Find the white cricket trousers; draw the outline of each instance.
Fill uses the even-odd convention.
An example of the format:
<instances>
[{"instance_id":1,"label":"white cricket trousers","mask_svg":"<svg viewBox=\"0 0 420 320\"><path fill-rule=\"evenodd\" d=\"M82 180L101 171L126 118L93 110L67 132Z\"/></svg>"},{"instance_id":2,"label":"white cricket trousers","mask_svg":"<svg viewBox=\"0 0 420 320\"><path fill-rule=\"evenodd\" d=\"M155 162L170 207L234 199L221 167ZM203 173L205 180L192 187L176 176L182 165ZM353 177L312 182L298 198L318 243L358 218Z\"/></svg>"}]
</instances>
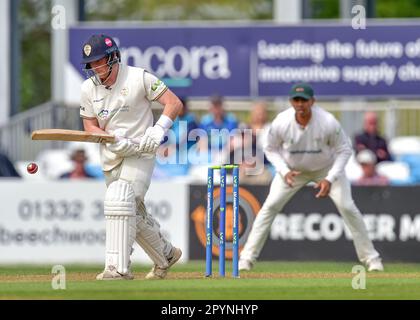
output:
<instances>
[{"instance_id":1,"label":"white cricket trousers","mask_svg":"<svg viewBox=\"0 0 420 320\"><path fill-rule=\"evenodd\" d=\"M277 173L271 184L269 194L262 207L257 215L246 243L240 255L241 259L255 262L261 251L269 233L271 225L275 217L283 208L296 192L311 181L318 182L326 177L328 170L322 170L314 172L302 173L295 177L295 181L293 187L288 186L280 174ZM353 201L351 193L351 184L343 173L336 181L332 183L329 196L331 198L352 234L355 247L358 258L363 264L375 258L379 257L379 253L375 249L371 240L369 239L367 229L360 212Z\"/></svg>"},{"instance_id":2,"label":"white cricket trousers","mask_svg":"<svg viewBox=\"0 0 420 320\"><path fill-rule=\"evenodd\" d=\"M124 159L122 163L112 170L105 173L105 181L108 187L113 182L120 179L131 184L135 195L136 205L136 220L130 222L131 227L135 230L136 235L135 240L157 266L167 267L167 258L172 251L173 247L169 240L168 241L161 232L159 223L152 215L148 213L144 203L144 199L150 185L153 171L155 164L155 158L145 157L129 157ZM131 247L132 243L127 244Z\"/></svg>"}]
</instances>

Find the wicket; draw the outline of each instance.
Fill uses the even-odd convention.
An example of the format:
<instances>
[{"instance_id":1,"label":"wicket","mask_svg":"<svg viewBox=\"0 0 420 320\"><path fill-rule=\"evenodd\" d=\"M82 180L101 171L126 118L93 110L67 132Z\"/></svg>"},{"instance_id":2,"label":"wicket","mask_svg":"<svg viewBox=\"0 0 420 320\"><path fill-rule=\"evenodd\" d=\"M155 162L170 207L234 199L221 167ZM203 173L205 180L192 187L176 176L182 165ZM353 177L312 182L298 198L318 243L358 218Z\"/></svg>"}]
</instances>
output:
<instances>
[{"instance_id":1,"label":"wicket","mask_svg":"<svg viewBox=\"0 0 420 320\"><path fill-rule=\"evenodd\" d=\"M239 277L238 261L239 257L239 236L238 232L239 210L239 169L238 165L223 165L221 166L212 166L208 168L207 193L206 229L206 277L210 277L212 274L212 265L213 223L213 213L214 179L214 170L220 170L220 205L219 228L219 275L224 278L225 274L225 235L226 229L225 225L226 221L226 170L232 169L233 173L233 216L232 261L233 268L232 275L234 277Z\"/></svg>"}]
</instances>

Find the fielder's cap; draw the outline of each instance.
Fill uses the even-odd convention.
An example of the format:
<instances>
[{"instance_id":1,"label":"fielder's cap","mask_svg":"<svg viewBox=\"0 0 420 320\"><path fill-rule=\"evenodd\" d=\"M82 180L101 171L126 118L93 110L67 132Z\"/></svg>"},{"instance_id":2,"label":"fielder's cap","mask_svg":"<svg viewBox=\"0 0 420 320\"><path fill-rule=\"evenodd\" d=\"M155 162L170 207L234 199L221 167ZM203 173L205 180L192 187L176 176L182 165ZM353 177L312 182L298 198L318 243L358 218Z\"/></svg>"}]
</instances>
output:
<instances>
[{"instance_id":1,"label":"fielder's cap","mask_svg":"<svg viewBox=\"0 0 420 320\"><path fill-rule=\"evenodd\" d=\"M113 38L104 34L95 34L90 37L87 42L83 44L82 52L83 56L82 63L86 64L91 62L96 61L105 57L116 51L119 51L118 47Z\"/></svg>"},{"instance_id":2,"label":"fielder's cap","mask_svg":"<svg viewBox=\"0 0 420 320\"><path fill-rule=\"evenodd\" d=\"M309 84L305 83L296 83L291 89L289 93L289 96L291 99L299 97L302 98L306 100L310 100L314 96L314 92L312 88Z\"/></svg>"},{"instance_id":3,"label":"fielder's cap","mask_svg":"<svg viewBox=\"0 0 420 320\"><path fill-rule=\"evenodd\" d=\"M359 152L356 159L361 164L376 164L377 160L375 155L371 150L367 149L366 149Z\"/></svg>"}]
</instances>

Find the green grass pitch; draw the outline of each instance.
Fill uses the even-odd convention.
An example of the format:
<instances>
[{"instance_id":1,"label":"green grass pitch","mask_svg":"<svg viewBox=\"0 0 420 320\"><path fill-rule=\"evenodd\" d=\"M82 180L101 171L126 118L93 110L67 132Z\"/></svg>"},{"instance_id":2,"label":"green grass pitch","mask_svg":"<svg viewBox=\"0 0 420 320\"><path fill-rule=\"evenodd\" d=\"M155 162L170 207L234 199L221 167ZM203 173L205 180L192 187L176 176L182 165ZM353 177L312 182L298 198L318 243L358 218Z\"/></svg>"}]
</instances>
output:
<instances>
[{"instance_id":1,"label":"green grass pitch","mask_svg":"<svg viewBox=\"0 0 420 320\"><path fill-rule=\"evenodd\" d=\"M0 299L129 299L152 300L201 300L208 299L237 300L242 299L249 300L272 299L276 300L295 299L420 299L420 264L385 263L386 272L377 273L366 273L366 289L353 289L352 284L354 275L351 268L357 263L313 262L258 262L252 272L242 272L239 279L233 279L228 266L225 279L218 277L218 267L214 264L214 277L204 278L205 261L195 261L184 264L178 264L173 267L165 280L145 280L144 277L151 267L144 265L134 265L135 281L96 281L95 276L103 267L99 265L66 265L66 290L52 290L51 281L55 275L51 273L51 266L6 265L0 266Z\"/></svg>"}]
</instances>

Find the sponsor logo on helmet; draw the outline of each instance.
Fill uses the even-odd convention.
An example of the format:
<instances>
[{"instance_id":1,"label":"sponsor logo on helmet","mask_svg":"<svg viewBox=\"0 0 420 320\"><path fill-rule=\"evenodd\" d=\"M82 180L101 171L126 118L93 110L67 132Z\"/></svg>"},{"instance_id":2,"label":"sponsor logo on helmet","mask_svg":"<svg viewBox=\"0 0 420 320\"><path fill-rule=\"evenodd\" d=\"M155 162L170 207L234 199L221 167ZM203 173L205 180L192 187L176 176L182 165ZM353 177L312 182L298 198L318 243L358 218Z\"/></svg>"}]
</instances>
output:
<instances>
[{"instance_id":1,"label":"sponsor logo on helmet","mask_svg":"<svg viewBox=\"0 0 420 320\"><path fill-rule=\"evenodd\" d=\"M89 56L91 53L92 49L91 45L87 44L86 44L83 49L86 56Z\"/></svg>"},{"instance_id":2,"label":"sponsor logo on helmet","mask_svg":"<svg viewBox=\"0 0 420 320\"><path fill-rule=\"evenodd\" d=\"M111 47L113 44L111 40L112 39L106 38L105 40L105 44L109 47Z\"/></svg>"}]
</instances>

